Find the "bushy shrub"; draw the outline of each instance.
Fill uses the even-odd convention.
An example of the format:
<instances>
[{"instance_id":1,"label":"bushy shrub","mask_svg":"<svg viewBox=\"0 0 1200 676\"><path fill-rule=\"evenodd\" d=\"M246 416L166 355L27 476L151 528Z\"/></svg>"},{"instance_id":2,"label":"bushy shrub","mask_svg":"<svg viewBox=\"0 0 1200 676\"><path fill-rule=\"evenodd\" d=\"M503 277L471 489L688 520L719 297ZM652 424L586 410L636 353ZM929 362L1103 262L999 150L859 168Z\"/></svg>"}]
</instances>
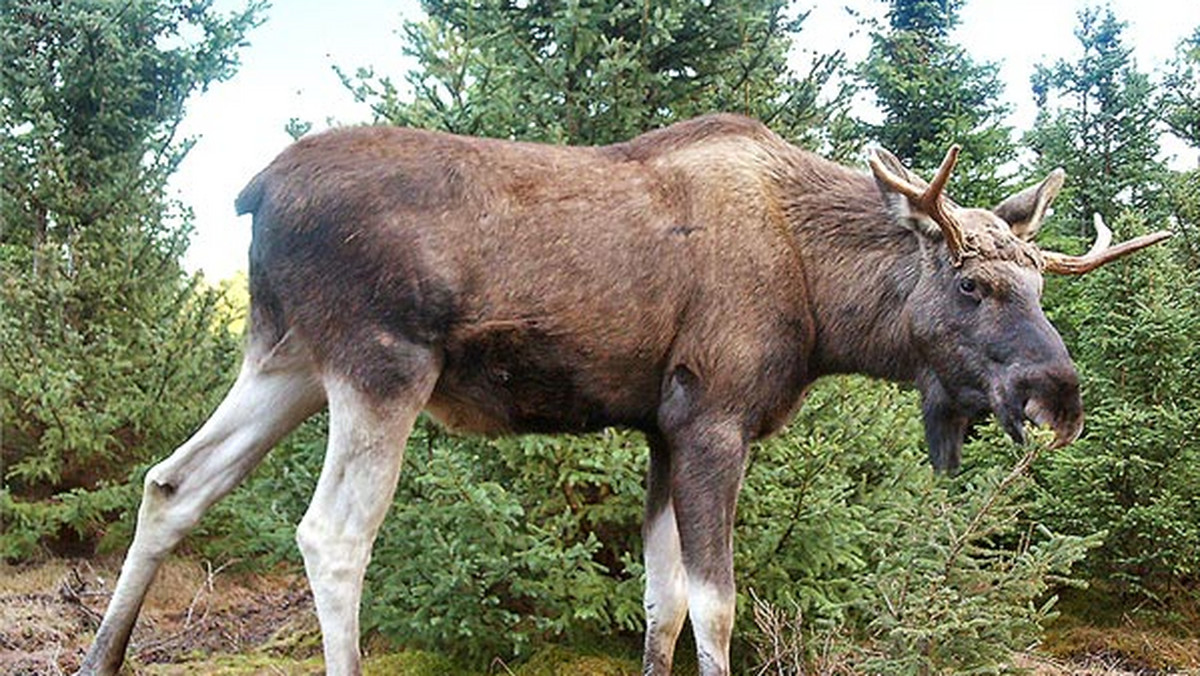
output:
<instances>
[{"instance_id":1,"label":"bushy shrub","mask_svg":"<svg viewBox=\"0 0 1200 676\"><path fill-rule=\"evenodd\" d=\"M261 6L225 17L203 3L188 7L160 0L123 4L75 0L63 2L0 2L0 559L22 559L45 547L57 553L88 554L106 526L139 493L124 484L133 466L170 449L210 408L223 389L238 341L219 327L218 295L182 269L180 261L190 236L191 214L171 199L165 183L191 146L175 136L189 95L233 74L238 48Z\"/></svg>"},{"instance_id":2,"label":"bushy shrub","mask_svg":"<svg viewBox=\"0 0 1200 676\"><path fill-rule=\"evenodd\" d=\"M527 654L535 639L581 632L635 631L641 620L641 566L633 556L640 520L640 484L645 452L639 436L612 431L587 437L526 437L493 442L449 437L426 421L412 437L396 502L375 549L365 610L367 625L407 645L432 647L478 661L484 658Z\"/></svg>"},{"instance_id":3,"label":"bushy shrub","mask_svg":"<svg viewBox=\"0 0 1200 676\"><path fill-rule=\"evenodd\" d=\"M1014 458L1011 446L993 426L966 447L967 469L955 479L935 475L924 461L915 396L894 386L843 377L816 386L796 422L778 439L763 445L749 474L739 523L740 585L758 599L740 598L740 629L756 646L757 665L776 673L856 673L952 673L995 668L1009 660L1013 651L1034 643L1044 621L1052 616L1053 597L1046 594L1098 538L1059 535L1029 520L1031 452ZM781 539L770 531L784 535L793 545L774 546ZM779 646L793 647L781 656Z\"/></svg>"},{"instance_id":4,"label":"bushy shrub","mask_svg":"<svg viewBox=\"0 0 1200 676\"><path fill-rule=\"evenodd\" d=\"M1200 279L1182 237L1076 279L1055 281L1047 293L1053 317L1062 330L1081 372L1087 417L1084 434L1075 444L1048 456L1035 467L1040 491L1037 512L1053 529L1078 534L1108 530L1104 545L1093 552L1085 562L1086 575L1103 582L1114 591L1157 597L1196 582L1200 551L1200 341ZM1127 238L1149 229L1137 218L1126 215L1113 228Z\"/></svg>"}]
</instances>

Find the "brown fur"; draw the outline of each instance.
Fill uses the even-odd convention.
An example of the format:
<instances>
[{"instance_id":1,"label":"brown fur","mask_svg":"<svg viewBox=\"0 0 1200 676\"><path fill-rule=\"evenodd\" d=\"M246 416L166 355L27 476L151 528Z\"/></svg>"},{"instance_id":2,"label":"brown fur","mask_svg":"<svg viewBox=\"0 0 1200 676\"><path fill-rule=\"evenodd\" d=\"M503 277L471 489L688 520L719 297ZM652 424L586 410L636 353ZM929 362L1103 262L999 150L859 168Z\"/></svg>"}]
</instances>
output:
<instances>
[{"instance_id":1,"label":"brown fur","mask_svg":"<svg viewBox=\"0 0 1200 676\"><path fill-rule=\"evenodd\" d=\"M429 408L450 425L477 432L582 431L612 424L653 427L663 375L679 363L688 365L727 409L757 401L744 421L751 436L758 436L781 423L808 379L804 361L813 337L801 261L784 223L770 166L774 154L796 152L756 123L725 116L706 118L603 149L562 148L453 137L435 133L378 127L335 131L299 142L256 178L238 200L239 210L256 212L251 271L255 332L278 336L289 329L298 331L322 363L353 376L368 390L385 394L404 379L404 365L393 363L393 344L435 344L441 348L444 372Z\"/></svg>"},{"instance_id":2,"label":"brown fur","mask_svg":"<svg viewBox=\"0 0 1200 676\"><path fill-rule=\"evenodd\" d=\"M749 119L719 114L685 122L606 148L569 148L460 137L418 130L372 127L337 130L299 141L256 177L238 199L238 211L255 213L251 266L253 330L267 345L288 331L296 331L320 362L383 397L407 381L406 345L435 346L443 371L428 409L452 428L483 433L585 431L613 424L656 430L665 377L682 365L697 376L708 407L736 416L748 440L768 434L788 418L809 382L824 373L859 372L901 381L918 380L923 366L902 315L919 278L947 265L931 240L897 218L874 179L799 150ZM1014 236L990 211L966 210L962 219L969 253L966 267L998 290L1009 273L1000 263L1041 270L1038 248Z\"/></svg>"}]
</instances>

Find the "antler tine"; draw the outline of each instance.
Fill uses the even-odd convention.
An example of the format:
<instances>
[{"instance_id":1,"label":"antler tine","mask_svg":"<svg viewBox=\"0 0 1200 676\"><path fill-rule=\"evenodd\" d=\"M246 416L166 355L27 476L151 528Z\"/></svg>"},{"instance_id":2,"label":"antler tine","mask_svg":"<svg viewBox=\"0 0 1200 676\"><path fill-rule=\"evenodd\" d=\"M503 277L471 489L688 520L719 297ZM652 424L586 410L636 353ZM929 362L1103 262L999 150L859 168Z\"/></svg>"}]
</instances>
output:
<instances>
[{"instance_id":1,"label":"antler tine","mask_svg":"<svg viewBox=\"0 0 1200 676\"><path fill-rule=\"evenodd\" d=\"M1096 239L1085 256L1095 256L1108 249L1111 245L1113 234L1112 230L1106 225L1101 214L1097 211L1093 217L1093 223L1096 234Z\"/></svg>"},{"instance_id":2,"label":"antler tine","mask_svg":"<svg viewBox=\"0 0 1200 676\"><path fill-rule=\"evenodd\" d=\"M945 238L954 265L960 265L965 251L965 240L961 226L950 209L947 208L948 202L942 194L962 147L956 144L950 147L933 180L928 186L920 186L890 170L877 155L873 154L868 159L869 164L876 177L914 202L919 209L937 223Z\"/></svg>"},{"instance_id":3,"label":"antler tine","mask_svg":"<svg viewBox=\"0 0 1200 676\"><path fill-rule=\"evenodd\" d=\"M1112 238L1112 232L1104 223L1101 216L1098 212L1094 217L1094 222L1097 232L1096 240L1086 255L1080 256L1073 256L1051 251L1043 251L1046 271L1061 274L1077 275L1086 273L1116 259L1171 237L1172 233L1167 230L1162 230L1126 241L1114 247L1110 246Z\"/></svg>"},{"instance_id":4,"label":"antler tine","mask_svg":"<svg viewBox=\"0 0 1200 676\"><path fill-rule=\"evenodd\" d=\"M956 164L961 148L959 144L954 144L948 150L933 180L926 191L925 197L929 199L935 199L940 198L949 179L952 170Z\"/></svg>"},{"instance_id":5,"label":"antler tine","mask_svg":"<svg viewBox=\"0 0 1200 676\"><path fill-rule=\"evenodd\" d=\"M922 197L922 207L939 226L943 232L954 264L960 265L966 246L964 235L961 226L950 210L946 208L946 201L942 193L949 179L951 172L957 161L961 148L958 144L954 144L949 148L937 173Z\"/></svg>"},{"instance_id":6,"label":"antler tine","mask_svg":"<svg viewBox=\"0 0 1200 676\"><path fill-rule=\"evenodd\" d=\"M868 156L868 164L877 178L890 187L898 192L915 201L920 201L924 188L913 183L890 170L878 154L873 152Z\"/></svg>"}]
</instances>

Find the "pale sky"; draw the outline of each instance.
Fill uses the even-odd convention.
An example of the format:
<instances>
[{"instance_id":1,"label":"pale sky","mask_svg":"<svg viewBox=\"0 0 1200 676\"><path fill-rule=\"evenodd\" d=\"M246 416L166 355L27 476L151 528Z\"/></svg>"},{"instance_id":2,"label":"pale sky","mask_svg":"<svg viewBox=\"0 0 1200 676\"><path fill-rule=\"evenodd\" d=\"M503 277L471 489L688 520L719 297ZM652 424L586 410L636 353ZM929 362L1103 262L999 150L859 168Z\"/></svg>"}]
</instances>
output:
<instances>
[{"instance_id":1,"label":"pale sky","mask_svg":"<svg viewBox=\"0 0 1200 676\"><path fill-rule=\"evenodd\" d=\"M291 142L283 127L293 116L325 128L327 118L344 124L369 121L367 106L355 103L333 71L334 64L348 71L367 65L399 82L409 67L399 32L403 19L421 16L416 0L357 0L335 3L324 0L277 0L267 13L267 22L249 35L250 46L241 51L242 68L231 81L218 84L192 100L181 133L198 141L171 182L179 197L194 209L196 230L185 264L190 270L202 270L211 282L222 279L245 267L250 234L249 218L236 218L232 202L245 183ZM1118 18L1128 23L1124 39L1133 47L1139 70L1150 73L1171 58L1176 44L1200 25L1200 0L1112 0L1104 4L1086 0L967 0L954 40L967 47L974 60L998 62L1006 89L1004 98L1019 106L1010 122L1019 132L1029 128L1035 112L1029 82L1035 64L1077 58L1081 49L1073 33L1079 9L1098 4L1111 5ZM797 52L844 50L853 62L864 57L870 41L843 9L847 5L878 15L885 6L878 0L799 0L798 6L813 8L798 39ZM227 11L243 4L234 0L217 0L216 7Z\"/></svg>"}]
</instances>

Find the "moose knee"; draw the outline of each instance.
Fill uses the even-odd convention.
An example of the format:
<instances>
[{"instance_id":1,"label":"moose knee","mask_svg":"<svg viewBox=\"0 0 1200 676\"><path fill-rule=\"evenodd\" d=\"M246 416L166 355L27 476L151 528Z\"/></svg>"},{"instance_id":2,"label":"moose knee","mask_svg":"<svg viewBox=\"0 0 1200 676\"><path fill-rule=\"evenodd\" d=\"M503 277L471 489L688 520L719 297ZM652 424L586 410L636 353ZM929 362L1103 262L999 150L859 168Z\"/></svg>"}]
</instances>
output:
<instances>
[{"instance_id":1,"label":"moose knee","mask_svg":"<svg viewBox=\"0 0 1200 676\"><path fill-rule=\"evenodd\" d=\"M333 559L338 557L322 557L337 541L336 533L331 532L319 519L314 517L311 511L302 518L295 531L295 540L306 565L310 570L337 563Z\"/></svg>"},{"instance_id":2,"label":"moose knee","mask_svg":"<svg viewBox=\"0 0 1200 676\"><path fill-rule=\"evenodd\" d=\"M310 518L306 515L297 526L294 538L299 550L304 558L307 559L319 552L321 539L316 527Z\"/></svg>"},{"instance_id":3,"label":"moose knee","mask_svg":"<svg viewBox=\"0 0 1200 676\"><path fill-rule=\"evenodd\" d=\"M177 482L170 478L159 464L148 471L143 482L143 500L163 501L168 500L174 496L179 488Z\"/></svg>"},{"instance_id":4,"label":"moose knee","mask_svg":"<svg viewBox=\"0 0 1200 676\"><path fill-rule=\"evenodd\" d=\"M182 482L161 463L148 471L144 480L142 501L138 514L138 529L153 537L155 541L168 548L174 546L199 520L204 512L205 504L195 492L182 487Z\"/></svg>"}]
</instances>

